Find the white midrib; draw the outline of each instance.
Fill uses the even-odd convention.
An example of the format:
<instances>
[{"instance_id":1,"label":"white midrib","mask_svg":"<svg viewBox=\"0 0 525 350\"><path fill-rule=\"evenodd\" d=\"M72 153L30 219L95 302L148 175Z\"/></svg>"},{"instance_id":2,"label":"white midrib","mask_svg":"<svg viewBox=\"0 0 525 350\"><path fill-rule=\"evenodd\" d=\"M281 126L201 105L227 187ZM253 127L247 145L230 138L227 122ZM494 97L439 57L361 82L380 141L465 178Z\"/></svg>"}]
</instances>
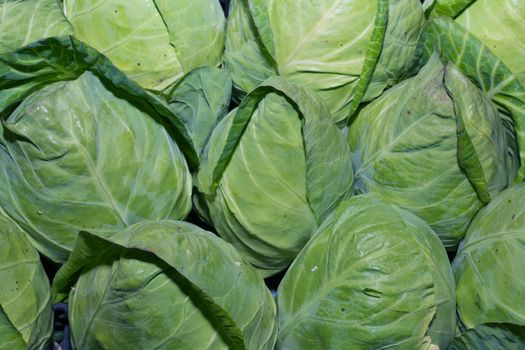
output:
<instances>
[{"instance_id":1,"label":"white midrib","mask_svg":"<svg viewBox=\"0 0 525 350\"><path fill-rule=\"evenodd\" d=\"M90 156L82 145L79 142L77 145L83 154L86 159L87 159L88 169L91 175L95 178L97 183L102 191L102 194L105 196L120 222L125 226L129 226L119 209L110 191L105 182L98 173L95 165L92 160ZM75 141L77 141L75 137Z\"/></svg>"},{"instance_id":2,"label":"white midrib","mask_svg":"<svg viewBox=\"0 0 525 350\"><path fill-rule=\"evenodd\" d=\"M78 148L82 153L87 161L88 169L91 174L96 180L97 183L102 191L102 193L107 199L117 218L124 226L129 226L123 215L118 208L112 195L107 185L103 179L98 173L96 166L93 162L91 156L82 143L77 139L75 134L72 129L68 128L64 128L69 132L71 138L75 143ZM83 90L77 85L75 85L86 106L89 106ZM94 121L96 124L96 116L93 116ZM97 133L95 131L95 137L97 137ZM71 126L74 124L71 120ZM98 150L98 144L97 146L97 152Z\"/></svg>"}]
</instances>

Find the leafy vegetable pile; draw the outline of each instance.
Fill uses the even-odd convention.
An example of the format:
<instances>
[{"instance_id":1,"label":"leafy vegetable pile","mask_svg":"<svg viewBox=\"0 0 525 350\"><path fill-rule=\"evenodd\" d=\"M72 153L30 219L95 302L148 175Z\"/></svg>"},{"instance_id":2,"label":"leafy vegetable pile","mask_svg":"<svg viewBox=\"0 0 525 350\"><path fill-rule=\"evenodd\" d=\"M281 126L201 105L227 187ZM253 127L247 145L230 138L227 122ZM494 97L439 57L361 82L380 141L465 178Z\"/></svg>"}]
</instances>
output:
<instances>
[{"instance_id":1,"label":"leafy vegetable pile","mask_svg":"<svg viewBox=\"0 0 525 350\"><path fill-rule=\"evenodd\" d=\"M2 0L0 8L0 349L48 349L62 341L77 349L233 349L238 350L309 349L525 349L525 0L231 0L225 17L219 0ZM52 309L56 303L68 303L70 324L65 327Z\"/></svg>"}]
</instances>

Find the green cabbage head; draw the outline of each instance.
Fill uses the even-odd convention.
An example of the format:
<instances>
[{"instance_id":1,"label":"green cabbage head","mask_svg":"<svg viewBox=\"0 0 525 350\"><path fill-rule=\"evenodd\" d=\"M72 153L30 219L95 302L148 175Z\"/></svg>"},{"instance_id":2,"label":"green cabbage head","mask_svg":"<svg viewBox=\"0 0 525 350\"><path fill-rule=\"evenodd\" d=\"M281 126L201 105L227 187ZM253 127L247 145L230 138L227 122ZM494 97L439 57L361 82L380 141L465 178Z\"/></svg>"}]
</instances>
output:
<instances>
[{"instance_id":1,"label":"green cabbage head","mask_svg":"<svg viewBox=\"0 0 525 350\"><path fill-rule=\"evenodd\" d=\"M478 210L497 193L509 185L514 177L519 159L512 151L515 147L513 138L507 136L513 132L501 117L494 103L452 63L444 65L438 55L434 54L417 75L395 86L363 109L349 130L348 139L353 156L357 179L356 186L358 192L375 194L387 202L397 205L415 214L429 223L439 236L447 249L455 249L465 233L470 222Z\"/></svg>"},{"instance_id":2,"label":"green cabbage head","mask_svg":"<svg viewBox=\"0 0 525 350\"><path fill-rule=\"evenodd\" d=\"M231 4L224 61L231 70L235 87L242 91L249 92L268 77L277 74L302 87L318 93L327 103L335 121L343 121L356 106L350 106L353 100L359 103L361 99L368 101L378 96L386 88L396 83L412 62L424 19L423 9L419 0L298 0L290 1L234 0Z\"/></svg>"},{"instance_id":3,"label":"green cabbage head","mask_svg":"<svg viewBox=\"0 0 525 350\"><path fill-rule=\"evenodd\" d=\"M53 325L53 318L51 302L51 290L48 279L40 262L40 258L37 252L26 237L26 233L0 209L0 350L17 350L21 349L40 350L48 349Z\"/></svg>"},{"instance_id":4,"label":"green cabbage head","mask_svg":"<svg viewBox=\"0 0 525 350\"><path fill-rule=\"evenodd\" d=\"M297 350L308 349L445 349L455 333L456 325L454 281L447 255L438 237L426 223L414 215L395 206L387 204L371 195L358 195L342 203L333 216L326 221L290 267L280 285L277 293L279 328L277 349Z\"/></svg>"},{"instance_id":5,"label":"green cabbage head","mask_svg":"<svg viewBox=\"0 0 525 350\"><path fill-rule=\"evenodd\" d=\"M456 292L458 313L462 325L468 329L483 323L510 323L525 326L525 248L525 184L519 184L511 187L502 192L490 203L478 213L468 230L467 234L461 245L452 265L457 286Z\"/></svg>"},{"instance_id":6,"label":"green cabbage head","mask_svg":"<svg viewBox=\"0 0 525 350\"><path fill-rule=\"evenodd\" d=\"M304 246L318 226L342 200L352 194L353 171L349 151L342 134L332 122L328 109L320 99L278 77L272 77L244 99L239 107L224 118L214 130L207 147L197 179L199 193L195 202L202 216L215 227L219 235L232 244L255 266L268 275L286 268Z\"/></svg>"},{"instance_id":7,"label":"green cabbage head","mask_svg":"<svg viewBox=\"0 0 525 350\"><path fill-rule=\"evenodd\" d=\"M182 137L175 141L177 133L167 117L177 120L160 100L149 94L127 78L96 51L69 37L62 37L43 41L3 57L0 66L0 84L10 88L0 90L0 109L4 116L0 128L0 202L10 216L28 232L33 243L43 254L58 262L65 261L81 230L112 233L143 219L183 219L191 208L191 178L187 162L180 148Z\"/></svg>"},{"instance_id":8,"label":"green cabbage head","mask_svg":"<svg viewBox=\"0 0 525 350\"><path fill-rule=\"evenodd\" d=\"M64 12L74 29L74 36L92 46L105 55L121 70L146 89L165 90L191 70L200 66L219 64L224 50L225 20L219 1L213 0L63 0Z\"/></svg>"},{"instance_id":9,"label":"green cabbage head","mask_svg":"<svg viewBox=\"0 0 525 350\"><path fill-rule=\"evenodd\" d=\"M245 262L234 248L215 235L188 223L165 220L140 222L108 238L82 232L70 258L57 274L53 286L60 300L69 294L69 306L73 345L75 349L172 349L183 350L206 349L272 350L275 344L276 332L276 309L274 301L262 278L255 269Z\"/></svg>"}]
</instances>

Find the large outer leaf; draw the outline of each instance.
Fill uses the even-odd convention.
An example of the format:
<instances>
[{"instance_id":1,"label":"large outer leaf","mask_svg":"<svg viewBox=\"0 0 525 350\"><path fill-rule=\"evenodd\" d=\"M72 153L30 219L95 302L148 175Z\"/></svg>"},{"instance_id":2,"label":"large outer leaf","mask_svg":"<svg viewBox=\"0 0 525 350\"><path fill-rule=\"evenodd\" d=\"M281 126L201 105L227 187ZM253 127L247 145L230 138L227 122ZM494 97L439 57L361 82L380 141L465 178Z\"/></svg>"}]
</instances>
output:
<instances>
[{"instance_id":1,"label":"large outer leaf","mask_svg":"<svg viewBox=\"0 0 525 350\"><path fill-rule=\"evenodd\" d=\"M348 140L353 156L356 173L358 191L375 193L388 202L409 210L429 223L438 234L447 248L454 249L464 234L472 218L482 205L480 198L487 201L487 196L500 190L508 184L509 160L506 153L507 141L503 126L491 101L453 66L444 66L435 54L417 76L397 85L363 109L349 131Z\"/></svg>"},{"instance_id":2,"label":"large outer leaf","mask_svg":"<svg viewBox=\"0 0 525 350\"><path fill-rule=\"evenodd\" d=\"M455 65L493 100L497 106L501 117L507 129L509 148L511 159L518 160L516 156L518 152L522 160L525 154L525 86L521 84L516 75L478 39L467 31L460 25L449 18L435 18L425 29L422 42L424 53L421 61L425 62L437 48L445 61L453 61ZM522 162L515 181L519 182L525 178L525 163Z\"/></svg>"},{"instance_id":3,"label":"large outer leaf","mask_svg":"<svg viewBox=\"0 0 525 350\"><path fill-rule=\"evenodd\" d=\"M319 223L323 221L337 205L339 201L352 193L353 174L348 148L340 131L336 128L326 107L319 99L292 85L282 78L273 77L247 95L237 110L225 118L213 133L197 179L198 188L203 197L199 204L206 201L210 218L220 235L240 249L254 265L271 273L285 268L304 245Z\"/></svg>"},{"instance_id":4,"label":"large outer leaf","mask_svg":"<svg viewBox=\"0 0 525 350\"><path fill-rule=\"evenodd\" d=\"M225 115L230 102L232 87L232 82L230 74L228 70L211 67L201 67L193 70L184 77L174 88L170 93L169 104L171 110L182 120L189 132L195 145L196 151L200 154L204 148L210 136L213 129L223 116Z\"/></svg>"},{"instance_id":5,"label":"large outer leaf","mask_svg":"<svg viewBox=\"0 0 525 350\"><path fill-rule=\"evenodd\" d=\"M413 65L415 58L416 47L420 37L424 22L423 10L419 1L406 0L396 1L389 0L387 25L383 40L380 54L369 85L368 85L362 101L369 101L380 95L385 88L392 86L401 80L401 77L409 67ZM374 46L378 47L377 43L370 41L368 49ZM363 67L362 75L364 75L369 67ZM370 61L367 65L371 65Z\"/></svg>"},{"instance_id":6,"label":"large outer leaf","mask_svg":"<svg viewBox=\"0 0 525 350\"><path fill-rule=\"evenodd\" d=\"M46 85L28 97L15 109L5 110L6 119L3 123L0 154L1 183L0 200L5 209L31 236L32 241L42 253L57 261L65 261L79 231L88 229L94 231L111 233L135 222L146 219L183 218L190 211L191 179L184 157L164 126L167 125L151 107L147 99L131 99L129 95L140 97L139 93L148 98L179 123L168 107L128 80L99 54L94 54L95 63L78 69L90 69L75 79ZM21 85L14 84L17 75L27 74L22 69L37 67L61 69L57 63L50 67L39 58L24 66L27 51L33 57L30 47L10 56L4 56L15 70L6 65L0 65L0 84L12 88L0 92L9 96L11 90L21 97L35 90L33 82L48 78L39 70L40 74ZM89 50L65 46L73 54L78 53L77 62L82 63L82 53L92 54ZM34 49L39 52L50 48L42 42ZM60 57L50 56L48 60L67 59L66 55ZM62 39L48 41L63 44ZM78 74L69 69L65 74ZM136 89L123 91L124 86Z\"/></svg>"},{"instance_id":7,"label":"large outer leaf","mask_svg":"<svg viewBox=\"0 0 525 350\"><path fill-rule=\"evenodd\" d=\"M505 133L504 126L500 121L496 107L484 93L474 92L469 92L478 90L476 86L465 77L453 64L449 63L446 68L444 79L445 87L453 102L457 132L457 156L458 164L476 191L480 200L484 204L490 201L491 197L506 187L513 180L515 169L510 168L509 158L505 156L507 151L507 144L504 137Z\"/></svg>"},{"instance_id":8,"label":"large outer leaf","mask_svg":"<svg viewBox=\"0 0 525 350\"><path fill-rule=\"evenodd\" d=\"M111 0L107 1L91 0L64 0L64 12L75 29L75 37L91 45L110 58L115 65L142 86L149 89L162 90L168 87L192 69L204 65L217 65L222 55L224 45L225 19L218 0Z\"/></svg>"},{"instance_id":9,"label":"large outer leaf","mask_svg":"<svg viewBox=\"0 0 525 350\"><path fill-rule=\"evenodd\" d=\"M525 271L523 267L525 263L525 185L519 184L511 187L501 193L479 212L471 225L456 257L453 262L453 268L457 286L456 291L459 317L465 327L471 328L479 324L493 322L507 322L525 326Z\"/></svg>"},{"instance_id":10,"label":"large outer leaf","mask_svg":"<svg viewBox=\"0 0 525 350\"><path fill-rule=\"evenodd\" d=\"M224 60L226 65L231 69L234 85L237 89L247 92L251 91L268 78L273 75L277 74L272 57L266 51L264 46L261 42L249 11L246 0L231 0L226 32L226 36Z\"/></svg>"},{"instance_id":11,"label":"large outer leaf","mask_svg":"<svg viewBox=\"0 0 525 350\"><path fill-rule=\"evenodd\" d=\"M24 232L0 210L0 343L0 349L32 349L47 349L52 330L51 290L45 273L40 261L40 257L28 241Z\"/></svg>"},{"instance_id":12,"label":"large outer leaf","mask_svg":"<svg viewBox=\"0 0 525 350\"><path fill-rule=\"evenodd\" d=\"M382 0L377 2L377 11L374 26L366 53L362 71L357 84L352 101L350 105L348 125L350 125L357 110L364 97L365 93L368 88L376 68L378 59L380 56L384 42L386 29L388 18L389 4L389 0Z\"/></svg>"},{"instance_id":13,"label":"large outer leaf","mask_svg":"<svg viewBox=\"0 0 525 350\"><path fill-rule=\"evenodd\" d=\"M80 349L97 347L110 348L125 348L134 347L143 349L158 348L195 349L272 349L275 342L275 303L261 278L253 268L244 262L237 252L229 245L214 235L188 223L170 221L140 222L108 239L82 232L70 259L59 272L54 284L55 291L66 293L69 286L75 285L70 294L71 320L74 343Z\"/></svg>"},{"instance_id":14,"label":"large outer leaf","mask_svg":"<svg viewBox=\"0 0 525 350\"><path fill-rule=\"evenodd\" d=\"M454 282L446 254L438 238L428 225L414 215L369 196L358 196L342 203L333 217L326 221L294 262L286 274L278 290L278 304L279 326L278 349L364 349L379 348L428 349L433 343L444 350L455 332Z\"/></svg>"},{"instance_id":15,"label":"large outer leaf","mask_svg":"<svg viewBox=\"0 0 525 350\"><path fill-rule=\"evenodd\" d=\"M134 82L130 80L120 71L104 56L89 46L69 36L65 36L38 41L8 54L0 55L0 113L20 102L25 98L44 86L54 82L76 79L86 71L90 71L102 81L113 91L120 96L129 100L152 115L165 119L174 125L170 130L184 154L190 166L196 168L198 164L198 157L191 138L183 124L158 97L146 91Z\"/></svg>"},{"instance_id":16,"label":"large outer leaf","mask_svg":"<svg viewBox=\"0 0 525 350\"><path fill-rule=\"evenodd\" d=\"M460 337L454 339L448 348L450 350L525 350L525 326L519 326L511 324L502 324L494 323L480 325L463 333Z\"/></svg>"},{"instance_id":17,"label":"large outer leaf","mask_svg":"<svg viewBox=\"0 0 525 350\"><path fill-rule=\"evenodd\" d=\"M518 0L476 0L473 4L464 11L455 21L458 22L485 44L519 79L523 87L525 84L525 2Z\"/></svg>"},{"instance_id":18,"label":"large outer leaf","mask_svg":"<svg viewBox=\"0 0 525 350\"><path fill-rule=\"evenodd\" d=\"M246 24L230 24L234 29L243 27L247 41L251 48L259 39L265 47L251 52L246 51L242 55L243 59L235 61L240 67L232 67L235 81L236 69L240 70L244 79L252 82L270 73L272 65L266 60L262 59L266 51L272 56L278 73L297 85L317 92L325 99L336 121L341 121L349 116L350 106L361 75L363 72L362 86L360 90L364 95L356 99L371 100L378 95L388 86L394 84L411 60L418 40L423 19L423 12L420 2L416 0L388 1L349 0L283 1L261 0L247 0L257 31L249 25L249 20L244 16L233 17L230 21L242 22ZM374 25L380 34L371 38ZM256 70L257 74L248 75L247 72ZM365 72L373 73L371 81ZM240 34L236 33L230 37L238 38ZM368 51L370 59L365 60ZM389 22L385 31L384 23Z\"/></svg>"},{"instance_id":19,"label":"large outer leaf","mask_svg":"<svg viewBox=\"0 0 525 350\"><path fill-rule=\"evenodd\" d=\"M73 29L65 17L57 0L3 0L0 4L0 54L12 51L27 45L32 42L43 38L69 34L73 33Z\"/></svg>"}]
</instances>

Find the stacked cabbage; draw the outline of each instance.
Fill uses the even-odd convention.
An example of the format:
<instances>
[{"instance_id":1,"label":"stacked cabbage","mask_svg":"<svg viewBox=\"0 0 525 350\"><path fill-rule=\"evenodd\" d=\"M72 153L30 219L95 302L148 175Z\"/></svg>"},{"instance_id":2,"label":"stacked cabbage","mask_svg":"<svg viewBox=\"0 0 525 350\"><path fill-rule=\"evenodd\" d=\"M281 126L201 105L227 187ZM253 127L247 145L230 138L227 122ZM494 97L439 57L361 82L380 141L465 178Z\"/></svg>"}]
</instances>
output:
<instances>
[{"instance_id":1,"label":"stacked cabbage","mask_svg":"<svg viewBox=\"0 0 525 350\"><path fill-rule=\"evenodd\" d=\"M520 349L525 347L524 271L525 257L525 200L525 1L505 0L299 0L289 1L231 0L227 21L218 0L0 0L0 349L47 349L61 340L77 349L385 349ZM69 329L60 316L53 320L52 303L69 308Z\"/></svg>"}]
</instances>

